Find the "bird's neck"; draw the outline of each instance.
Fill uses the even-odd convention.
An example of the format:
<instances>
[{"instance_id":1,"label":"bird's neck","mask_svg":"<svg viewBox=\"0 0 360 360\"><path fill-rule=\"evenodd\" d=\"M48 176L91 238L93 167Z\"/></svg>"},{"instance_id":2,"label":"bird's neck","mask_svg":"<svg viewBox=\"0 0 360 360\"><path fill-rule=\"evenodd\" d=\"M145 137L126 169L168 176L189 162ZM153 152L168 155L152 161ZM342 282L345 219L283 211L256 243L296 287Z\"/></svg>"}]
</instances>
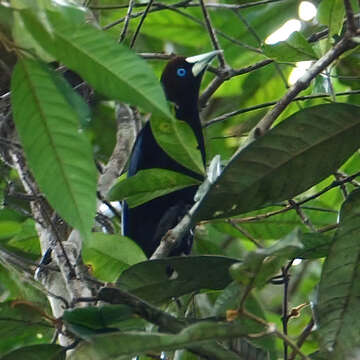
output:
<instances>
[{"instance_id":1,"label":"bird's neck","mask_svg":"<svg viewBox=\"0 0 360 360\"><path fill-rule=\"evenodd\" d=\"M204 165L205 167L206 160L205 147L204 140L200 118L198 109L197 104L187 104L182 106L176 106L175 108L176 114L176 118L180 120L186 121L192 128L194 132L199 145L199 147Z\"/></svg>"}]
</instances>

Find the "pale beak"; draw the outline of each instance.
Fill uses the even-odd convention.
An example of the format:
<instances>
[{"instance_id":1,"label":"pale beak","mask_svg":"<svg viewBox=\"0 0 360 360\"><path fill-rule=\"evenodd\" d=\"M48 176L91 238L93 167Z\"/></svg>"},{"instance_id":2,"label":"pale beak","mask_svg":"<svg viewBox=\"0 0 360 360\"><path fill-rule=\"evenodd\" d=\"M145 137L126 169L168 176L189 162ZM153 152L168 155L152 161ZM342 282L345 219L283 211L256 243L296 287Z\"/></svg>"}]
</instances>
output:
<instances>
[{"instance_id":1,"label":"pale beak","mask_svg":"<svg viewBox=\"0 0 360 360\"><path fill-rule=\"evenodd\" d=\"M211 62L217 55L223 52L223 50L216 50L202 54L189 57L185 58L185 61L191 64L194 64L192 68L192 73L194 77L197 77Z\"/></svg>"}]
</instances>

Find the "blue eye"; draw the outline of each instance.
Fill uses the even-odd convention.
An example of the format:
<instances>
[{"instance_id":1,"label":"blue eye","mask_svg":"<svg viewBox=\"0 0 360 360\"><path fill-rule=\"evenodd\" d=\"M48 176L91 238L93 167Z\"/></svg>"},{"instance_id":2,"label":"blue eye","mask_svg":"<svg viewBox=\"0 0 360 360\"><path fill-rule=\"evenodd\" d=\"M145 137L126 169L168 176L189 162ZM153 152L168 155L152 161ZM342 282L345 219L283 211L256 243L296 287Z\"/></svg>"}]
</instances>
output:
<instances>
[{"instance_id":1,"label":"blue eye","mask_svg":"<svg viewBox=\"0 0 360 360\"><path fill-rule=\"evenodd\" d=\"M186 74L186 69L182 68L178 68L177 71L177 75L180 77L184 77Z\"/></svg>"}]
</instances>

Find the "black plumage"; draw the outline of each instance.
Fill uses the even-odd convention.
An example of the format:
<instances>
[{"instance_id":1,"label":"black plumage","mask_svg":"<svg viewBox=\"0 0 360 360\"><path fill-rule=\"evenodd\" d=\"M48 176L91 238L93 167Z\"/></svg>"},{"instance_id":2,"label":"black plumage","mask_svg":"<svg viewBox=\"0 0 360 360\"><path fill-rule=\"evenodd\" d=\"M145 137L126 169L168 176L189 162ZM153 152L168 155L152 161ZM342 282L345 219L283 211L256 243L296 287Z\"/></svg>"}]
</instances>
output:
<instances>
[{"instance_id":1,"label":"black plumage","mask_svg":"<svg viewBox=\"0 0 360 360\"><path fill-rule=\"evenodd\" d=\"M140 246L148 257L152 255L158 246L161 239L168 230L175 226L193 204L197 186L191 186L154 199L142 205L130 209L124 201L123 208L123 235L130 237ZM161 79L165 94L168 100L174 103L176 116L180 120L186 121L194 131L199 147L204 165L206 160L204 140L198 110L198 99L201 80L207 65L219 52L215 51L209 53L187 58L179 56L171 60L164 69ZM128 177L133 176L140 170L155 168L167 169L185 174L203 180L200 175L184 167L169 156L157 143L153 135L148 121L137 137L131 156L128 172ZM178 255L182 253L188 254L191 250L193 235L189 231L182 240L180 246L172 250L171 256Z\"/></svg>"}]
</instances>

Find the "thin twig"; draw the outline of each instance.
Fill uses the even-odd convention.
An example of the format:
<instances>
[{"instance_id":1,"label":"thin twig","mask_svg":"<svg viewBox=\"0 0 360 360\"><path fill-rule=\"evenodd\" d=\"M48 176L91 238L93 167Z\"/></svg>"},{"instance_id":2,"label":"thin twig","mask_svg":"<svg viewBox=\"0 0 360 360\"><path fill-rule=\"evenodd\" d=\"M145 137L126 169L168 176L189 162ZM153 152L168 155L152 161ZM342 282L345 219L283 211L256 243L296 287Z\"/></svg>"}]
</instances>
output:
<instances>
[{"instance_id":1,"label":"thin twig","mask_svg":"<svg viewBox=\"0 0 360 360\"><path fill-rule=\"evenodd\" d=\"M282 268L282 275L284 287L283 294L284 292L283 298L282 319L283 331L284 335L288 336L288 322L289 318L288 313L289 313L288 308L288 299L289 279L290 281L289 275L289 271L292 265L293 261L292 259L287 265L287 266ZM284 360L287 360L288 354L288 344L286 340L284 339L283 343L284 349Z\"/></svg>"},{"instance_id":2,"label":"thin twig","mask_svg":"<svg viewBox=\"0 0 360 360\"><path fill-rule=\"evenodd\" d=\"M135 1L136 0L130 0L129 3L127 13L125 19L123 28L119 38L119 43L123 42L124 38L125 39L128 27L130 22L131 16L131 15Z\"/></svg>"},{"instance_id":3,"label":"thin twig","mask_svg":"<svg viewBox=\"0 0 360 360\"><path fill-rule=\"evenodd\" d=\"M170 10L179 14L189 19L203 27L206 28L206 25L202 21L195 17L180 10L174 5L166 5L162 3L156 3L157 8L149 10L149 12L157 11L162 10ZM246 44L242 42L237 39L232 37L221 31L215 29L215 32L220 36L226 39L236 45L244 48L251 51L262 54L262 51L259 49ZM107 25L103 27L103 30L107 30L110 28L123 22L125 19L123 18ZM131 18L140 16L145 14L143 12L135 14L132 14ZM182 2L183 3L186 1Z\"/></svg>"},{"instance_id":4,"label":"thin twig","mask_svg":"<svg viewBox=\"0 0 360 360\"><path fill-rule=\"evenodd\" d=\"M270 217L278 215L289 211L293 209L293 206L289 204L285 205L284 203L283 208L278 210L272 211L266 213L253 216L250 216L242 218L233 218L232 221L237 224L244 223L248 223L260 221L264 220ZM318 192L302 200L297 202L297 205L302 205L305 203L315 199L332 189L346 183L352 183L356 177L360 176L360 172L359 172L347 177L340 181L335 181ZM329 231L336 228L338 224L331 224L317 230L317 232L324 232ZM201 222L201 224L206 224L211 221L206 220ZM325 211L324 209L316 209L319 211ZM215 222L213 219L211 222ZM332 210L327 210L328 211Z\"/></svg>"},{"instance_id":5,"label":"thin twig","mask_svg":"<svg viewBox=\"0 0 360 360\"><path fill-rule=\"evenodd\" d=\"M338 172L337 170L336 175L339 176L339 179L337 180L341 181L348 178L349 175L343 172L339 171ZM360 183L354 179L349 182L356 187L360 187Z\"/></svg>"},{"instance_id":6,"label":"thin twig","mask_svg":"<svg viewBox=\"0 0 360 360\"><path fill-rule=\"evenodd\" d=\"M203 125L203 127L207 127L219 122L223 121L231 117L244 113L272 106L279 102L279 100L268 102L261 104L241 109L230 112L217 117L210 120ZM296 97L291 101L304 101L312 99L322 98L326 98L332 96L329 94L315 94L311 95ZM335 93L336 96L346 96L351 95L360 94L360 90L353 90L349 91Z\"/></svg>"},{"instance_id":7,"label":"thin twig","mask_svg":"<svg viewBox=\"0 0 360 360\"><path fill-rule=\"evenodd\" d=\"M254 29L246 19L241 13L239 8L235 8L237 9L233 9L233 11L237 17L241 20L248 30L251 33L258 43L258 47L259 45L260 47L262 42L261 39L258 35Z\"/></svg>"},{"instance_id":8,"label":"thin twig","mask_svg":"<svg viewBox=\"0 0 360 360\"><path fill-rule=\"evenodd\" d=\"M243 315L266 327L271 328L271 332L282 340L286 341L287 345L291 347L295 352L297 354L304 360L310 360L310 358L304 354L303 353L297 345L287 336L281 332L276 329L275 325L270 324L260 317L257 316L251 313L244 309L243 308L242 313Z\"/></svg>"},{"instance_id":9,"label":"thin twig","mask_svg":"<svg viewBox=\"0 0 360 360\"><path fill-rule=\"evenodd\" d=\"M313 232L317 232L316 228L314 226L311 222L308 216L303 212L301 208L294 200L290 199L289 202L289 203L295 210L297 214L300 218L303 224L307 227Z\"/></svg>"},{"instance_id":10,"label":"thin twig","mask_svg":"<svg viewBox=\"0 0 360 360\"><path fill-rule=\"evenodd\" d=\"M341 181L335 181L333 182L317 193L303 200L298 202L297 204L300 205L304 204L306 202L313 200L317 198L328 191L344 183L350 182L357 177L360 176L360 171L356 173Z\"/></svg>"},{"instance_id":11,"label":"thin twig","mask_svg":"<svg viewBox=\"0 0 360 360\"><path fill-rule=\"evenodd\" d=\"M262 50L249 45L233 37L228 35L220 30L214 29L215 33L220 36L226 39L234 44L244 48L250 51L262 54ZM172 11L182 15L183 16L189 19L203 27L206 28L206 24L205 24L200 20L194 16L193 16L182 11L170 5L168 5L162 4L161 6Z\"/></svg>"},{"instance_id":12,"label":"thin twig","mask_svg":"<svg viewBox=\"0 0 360 360\"><path fill-rule=\"evenodd\" d=\"M215 50L221 50L221 47L216 35L216 33L212 25L210 16L205 5L204 0L199 0L200 4L203 14L206 26L212 43ZM226 68L225 57L224 59L224 55L222 52L218 54L221 69L222 68Z\"/></svg>"},{"instance_id":13,"label":"thin twig","mask_svg":"<svg viewBox=\"0 0 360 360\"><path fill-rule=\"evenodd\" d=\"M269 64L273 62L273 60L267 59L246 67L239 69L225 69L218 72L218 76L213 79L205 90L204 90L199 99L199 105L200 109L204 107L209 99L213 94L223 83L225 81L235 76L237 76L253 71Z\"/></svg>"},{"instance_id":14,"label":"thin twig","mask_svg":"<svg viewBox=\"0 0 360 360\"><path fill-rule=\"evenodd\" d=\"M337 224L330 224L322 227L317 230L318 233L323 233L329 231L331 231L338 228L339 226L339 224L335 223Z\"/></svg>"},{"instance_id":15,"label":"thin twig","mask_svg":"<svg viewBox=\"0 0 360 360\"><path fill-rule=\"evenodd\" d=\"M171 54L155 53L138 53L138 55L144 59L151 60L169 60L175 57L175 54Z\"/></svg>"},{"instance_id":16,"label":"thin twig","mask_svg":"<svg viewBox=\"0 0 360 360\"><path fill-rule=\"evenodd\" d=\"M51 229L56 241L60 248L63 256L67 265L69 269L69 273L68 275L69 279L71 279L75 278L76 274L75 270L72 264L71 263L64 246L62 241L61 236L57 228L51 219L49 215L44 207L41 207L41 212L44 219L47 223Z\"/></svg>"},{"instance_id":17,"label":"thin twig","mask_svg":"<svg viewBox=\"0 0 360 360\"><path fill-rule=\"evenodd\" d=\"M258 1L255 1L243 4L207 3L206 4L206 8L227 9L232 10L243 9L271 3L284 1L286 0L262 0ZM92 6L89 6L90 9L95 10L107 10L124 9L128 7L127 5L96 5ZM182 1L173 5L173 6L180 7L197 7L201 6L197 2L191 3L188 1ZM139 3L133 6L137 8L139 7L143 7L147 6L147 3ZM152 5L157 5L157 2Z\"/></svg>"},{"instance_id":18,"label":"thin twig","mask_svg":"<svg viewBox=\"0 0 360 360\"><path fill-rule=\"evenodd\" d=\"M148 14L154 0L150 0L148 3L146 8L135 31L134 35L132 39L129 47L132 48L134 45L141 28L145 19Z\"/></svg>"},{"instance_id":19,"label":"thin twig","mask_svg":"<svg viewBox=\"0 0 360 360\"><path fill-rule=\"evenodd\" d=\"M200 109L204 108L207 104L207 102L209 99L215 92L223 83L225 80L225 78L218 76L216 76L210 83L206 89L204 91L199 98L199 107Z\"/></svg>"},{"instance_id":20,"label":"thin twig","mask_svg":"<svg viewBox=\"0 0 360 360\"><path fill-rule=\"evenodd\" d=\"M259 248L263 248L264 246L254 237L245 229L244 229L237 224L231 219L228 219L227 222L242 234L246 237L252 242Z\"/></svg>"},{"instance_id":21,"label":"thin twig","mask_svg":"<svg viewBox=\"0 0 360 360\"><path fill-rule=\"evenodd\" d=\"M99 200L109 208L109 209L117 219L121 222L121 215L114 206L112 206L111 202L106 200L100 193L101 192L97 192L97 196Z\"/></svg>"},{"instance_id":22,"label":"thin twig","mask_svg":"<svg viewBox=\"0 0 360 360\"><path fill-rule=\"evenodd\" d=\"M310 335L312 330L314 326L314 320L312 317L310 321L307 325L299 337L298 342L297 340L297 345L300 349L303 344L308 336ZM296 356L296 352L294 351L293 351L288 360L294 360Z\"/></svg>"},{"instance_id":23,"label":"thin twig","mask_svg":"<svg viewBox=\"0 0 360 360\"><path fill-rule=\"evenodd\" d=\"M345 184L341 184L340 187L343 197L343 199L346 199L348 196L348 192L346 187ZM334 175L336 180L339 181L343 180L342 179L341 175L339 173L335 173Z\"/></svg>"}]
</instances>

